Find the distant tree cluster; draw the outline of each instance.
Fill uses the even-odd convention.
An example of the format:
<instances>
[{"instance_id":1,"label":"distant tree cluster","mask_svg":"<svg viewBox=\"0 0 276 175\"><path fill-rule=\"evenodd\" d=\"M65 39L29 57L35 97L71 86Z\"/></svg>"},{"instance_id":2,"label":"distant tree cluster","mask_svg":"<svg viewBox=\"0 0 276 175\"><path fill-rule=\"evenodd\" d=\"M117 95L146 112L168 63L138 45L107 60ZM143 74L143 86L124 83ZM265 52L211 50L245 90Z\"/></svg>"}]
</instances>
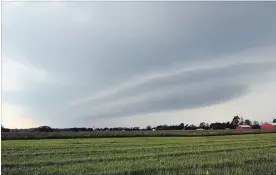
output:
<instances>
[{"instance_id":1,"label":"distant tree cluster","mask_svg":"<svg viewBox=\"0 0 276 175\"><path fill-rule=\"evenodd\" d=\"M5 127L1 125L1 132L10 132L10 129L7 128L3 128Z\"/></svg>"},{"instance_id":2,"label":"distant tree cluster","mask_svg":"<svg viewBox=\"0 0 276 175\"><path fill-rule=\"evenodd\" d=\"M156 130L184 130L182 129L189 130L194 130L198 129L211 130L230 129L234 129L239 125L248 125L252 126L253 129L260 129L260 127L259 122L256 121L252 122L248 119L245 119L244 121L243 117L236 116L235 115L230 123L230 121L221 123L219 122L209 124L204 122L201 122L198 127L192 124L193 125L188 125L188 124L184 126L183 122L179 125L174 125L170 126L166 125L161 125L156 127ZM276 120L275 121L276 123Z\"/></svg>"},{"instance_id":3,"label":"distant tree cluster","mask_svg":"<svg viewBox=\"0 0 276 175\"><path fill-rule=\"evenodd\" d=\"M211 130L234 129L239 125L249 125L254 129L260 129L260 125L258 121L253 121L253 122L248 119L243 120L243 117L236 116L235 115L230 123L230 121L221 123L219 122L209 124L204 122L202 122L197 126L196 126L192 124L190 125L182 123L178 125L159 125L155 127L147 126L146 128L132 127L122 127L106 128L108 127L102 128L87 128L83 127L65 128L52 128L48 126L41 126L37 128L19 129L12 129L6 128L3 126L1 126L1 132L81 132L102 131L132 131L159 130L194 130L198 129ZM276 124L276 119L273 118L272 122Z\"/></svg>"},{"instance_id":4,"label":"distant tree cluster","mask_svg":"<svg viewBox=\"0 0 276 175\"><path fill-rule=\"evenodd\" d=\"M164 125L160 125L153 129L160 130L181 130L185 128L184 123L179 124L181 125L170 125L172 126Z\"/></svg>"}]
</instances>

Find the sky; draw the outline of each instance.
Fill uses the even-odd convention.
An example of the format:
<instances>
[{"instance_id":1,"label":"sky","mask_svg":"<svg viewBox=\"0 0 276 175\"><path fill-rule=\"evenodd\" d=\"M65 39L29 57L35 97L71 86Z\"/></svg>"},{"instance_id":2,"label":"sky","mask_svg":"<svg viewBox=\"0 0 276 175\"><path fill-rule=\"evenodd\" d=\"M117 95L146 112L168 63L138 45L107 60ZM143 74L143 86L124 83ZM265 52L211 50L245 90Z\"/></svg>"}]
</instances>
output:
<instances>
[{"instance_id":1,"label":"sky","mask_svg":"<svg viewBox=\"0 0 276 175\"><path fill-rule=\"evenodd\" d=\"M16 128L27 128L45 125L53 127L104 127L135 126L142 127L166 124L193 124L231 121L234 115L239 115L246 119L269 122L276 116L276 19L276 2L58 2L2 2L2 123L5 127Z\"/></svg>"}]
</instances>

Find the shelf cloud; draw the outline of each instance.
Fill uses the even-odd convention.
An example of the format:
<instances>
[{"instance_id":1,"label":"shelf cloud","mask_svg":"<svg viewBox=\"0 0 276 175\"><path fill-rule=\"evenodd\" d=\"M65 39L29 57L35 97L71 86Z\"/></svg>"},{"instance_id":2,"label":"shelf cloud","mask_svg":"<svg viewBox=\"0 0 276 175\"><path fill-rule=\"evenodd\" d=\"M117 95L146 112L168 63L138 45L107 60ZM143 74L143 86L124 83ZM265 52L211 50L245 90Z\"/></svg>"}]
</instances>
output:
<instances>
[{"instance_id":1,"label":"shelf cloud","mask_svg":"<svg viewBox=\"0 0 276 175\"><path fill-rule=\"evenodd\" d=\"M24 2L3 2L2 11L2 53L3 105L19 107L21 112L4 114L1 118L6 119L12 117L26 121L23 127L28 126L27 121L36 121L31 124L49 125L55 127L86 126L96 125L100 127L138 124L142 126L149 124L176 123L180 121L192 123L201 120L207 120L224 121L239 113L243 115L250 114L249 118L257 120L274 118L275 110L264 106L276 106L275 101L269 99L275 97L274 78L276 74L276 23L274 17L276 13L276 2L270 2L42 2L38 3ZM257 108L247 99L254 99L258 97L261 105ZM20 127L9 122L3 125ZM195 117L183 117L183 113L191 115ZM208 117L198 119L200 115ZM174 117L164 117L165 114ZM269 96L259 94L272 94Z\"/></svg>"}]
</instances>

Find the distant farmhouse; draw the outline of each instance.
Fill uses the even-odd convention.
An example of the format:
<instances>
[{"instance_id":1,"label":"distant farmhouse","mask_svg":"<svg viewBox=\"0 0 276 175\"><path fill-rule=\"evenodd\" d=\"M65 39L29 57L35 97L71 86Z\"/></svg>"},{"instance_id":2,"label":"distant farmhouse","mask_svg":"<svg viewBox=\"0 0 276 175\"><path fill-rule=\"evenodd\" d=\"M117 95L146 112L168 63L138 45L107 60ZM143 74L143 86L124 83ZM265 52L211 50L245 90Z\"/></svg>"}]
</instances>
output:
<instances>
[{"instance_id":1,"label":"distant farmhouse","mask_svg":"<svg viewBox=\"0 0 276 175\"><path fill-rule=\"evenodd\" d=\"M261 129L276 129L276 123L264 123L266 124L261 125Z\"/></svg>"},{"instance_id":2,"label":"distant farmhouse","mask_svg":"<svg viewBox=\"0 0 276 175\"><path fill-rule=\"evenodd\" d=\"M236 128L236 130L246 130L251 129L253 128L249 125L238 125Z\"/></svg>"}]
</instances>

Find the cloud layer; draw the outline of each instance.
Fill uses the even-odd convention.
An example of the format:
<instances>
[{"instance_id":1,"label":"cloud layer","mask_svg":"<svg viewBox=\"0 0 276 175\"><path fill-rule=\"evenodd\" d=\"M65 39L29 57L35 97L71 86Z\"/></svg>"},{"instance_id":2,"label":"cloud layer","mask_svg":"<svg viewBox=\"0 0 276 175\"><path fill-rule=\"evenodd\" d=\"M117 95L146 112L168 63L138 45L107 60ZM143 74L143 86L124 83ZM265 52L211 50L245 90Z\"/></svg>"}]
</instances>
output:
<instances>
[{"instance_id":1,"label":"cloud layer","mask_svg":"<svg viewBox=\"0 0 276 175\"><path fill-rule=\"evenodd\" d=\"M38 3L24 2L3 2L2 11L3 103L18 106L27 111L28 115L13 114L21 118L26 116L42 124L60 127L95 124L102 126L109 121L111 125L129 124L146 122L143 116L158 115L161 123L174 122L165 118L160 113L169 113L173 116L177 116L180 111L200 111L205 108L216 106L215 110L223 109L220 105L229 103L253 95L256 88L273 82L276 68L276 23L274 17L276 13L276 2L270 2L42 2ZM229 112L220 120L231 118L234 112L230 111L231 105L228 105ZM268 110L264 115L269 116L274 114ZM271 94L274 94L273 88L268 88ZM268 100L266 105L272 105L273 102ZM192 122L197 120L192 118L186 119ZM249 104L243 108L251 108ZM175 122L180 121L174 117Z\"/></svg>"},{"instance_id":2,"label":"cloud layer","mask_svg":"<svg viewBox=\"0 0 276 175\"><path fill-rule=\"evenodd\" d=\"M272 62L248 63L235 64L209 69L200 69L191 71L179 71L175 73L167 75L165 74L149 78L143 81L141 80L133 84L129 83L109 91L97 94L95 97L89 97L71 104L72 109L76 110L80 105L81 111L89 111L88 117L97 117L101 118L106 117L120 117L164 111L172 111L176 109L186 109L197 108L222 103L239 97L250 92L251 84L255 82L260 75L263 77L267 74L276 73L276 61Z\"/></svg>"}]
</instances>

